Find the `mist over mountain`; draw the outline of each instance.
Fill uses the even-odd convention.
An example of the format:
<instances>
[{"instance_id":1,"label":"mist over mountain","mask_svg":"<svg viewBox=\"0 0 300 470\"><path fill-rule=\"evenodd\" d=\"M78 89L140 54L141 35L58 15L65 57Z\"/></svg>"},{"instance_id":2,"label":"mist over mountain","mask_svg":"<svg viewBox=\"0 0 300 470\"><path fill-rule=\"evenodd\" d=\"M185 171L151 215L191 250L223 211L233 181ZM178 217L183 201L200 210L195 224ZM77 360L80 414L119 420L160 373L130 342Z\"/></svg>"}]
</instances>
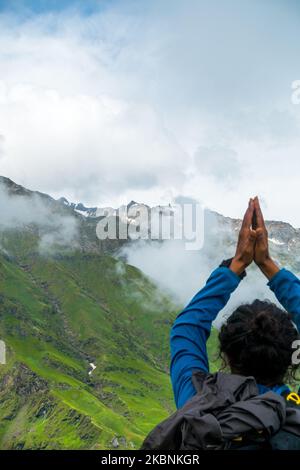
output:
<instances>
[{"instance_id":1,"label":"mist over mountain","mask_svg":"<svg viewBox=\"0 0 300 470\"><path fill-rule=\"evenodd\" d=\"M206 209L204 219L204 244L201 250L187 251L183 240L151 240L149 231L149 239L99 240L96 235L96 225L105 213L117 219L117 223L132 227L137 224L136 214L145 210L151 210L162 218L172 219L174 212L172 204L151 208L147 205L133 201L118 208L106 207L87 207L82 203L73 203L62 197L56 200L45 194L28 190L6 178L0 176L1 203L0 201L2 236L2 247L5 248L5 234L9 228L35 230L39 235L38 248L41 253L58 253L62 250L67 251L77 250L84 253L108 253L126 260L149 276L172 296L178 303L185 303L199 289L213 269L218 266L223 259L233 256L241 220L230 218ZM300 230L287 223L279 221L267 221L271 253L278 263L299 273L300 269ZM265 278L252 266L247 277L238 293L234 294L227 308L230 309L242 300L251 300L254 296L274 299L273 295L266 286ZM135 209L131 216L125 209ZM185 198L183 202L190 201Z\"/></svg>"}]
</instances>

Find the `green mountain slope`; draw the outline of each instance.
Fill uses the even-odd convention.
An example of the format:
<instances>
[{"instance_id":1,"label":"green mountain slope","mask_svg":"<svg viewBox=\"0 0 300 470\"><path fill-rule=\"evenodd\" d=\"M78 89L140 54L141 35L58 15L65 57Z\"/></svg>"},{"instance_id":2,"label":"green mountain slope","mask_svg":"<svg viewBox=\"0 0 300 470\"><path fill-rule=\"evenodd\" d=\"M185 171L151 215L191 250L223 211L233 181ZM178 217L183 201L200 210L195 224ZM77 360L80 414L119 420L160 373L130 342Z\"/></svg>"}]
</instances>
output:
<instances>
[{"instance_id":1,"label":"green mountain slope","mask_svg":"<svg viewBox=\"0 0 300 470\"><path fill-rule=\"evenodd\" d=\"M169 374L169 335L171 326L180 308L139 270L113 257L124 242L117 240L100 242L96 236L97 219L82 217L71 207L44 194L30 191L6 178L0 177L1 200L0 241L0 339L5 341L7 349L7 365L0 365L0 449L85 449L138 448L149 431L175 410ZM215 350L215 333L210 348Z\"/></svg>"},{"instance_id":2,"label":"green mountain slope","mask_svg":"<svg viewBox=\"0 0 300 470\"><path fill-rule=\"evenodd\" d=\"M137 449L151 429L175 410L169 374L169 335L171 326L180 308L139 270L115 257L125 240L98 240L96 236L97 217L84 217L76 212L73 207L44 194L30 191L6 178L0 177L0 313L0 339L5 341L7 348L7 365L0 365L0 449ZM268 227L277 258L297 272L299 267L297 257L292 256L300 245L299 230L279 222L269 222ZM218 216L222 240L216 239L224 251L233 252L239 221ZM219 368L220 362L217 356L217 335L214 329L208 347L212 372ZM213 252L219 247L212 242Z\"/></svg>"},{"instance_id":3,"label":"green mountain slope","mask_svg":"<svg viewBox=\"0 0 300 470\"><path fill-rule=\"evenodd\" d=\"M85 255L80 253L52 258L46 258L32 254L11 258L0 256L0 337L6 341L8 363L0 368L0 448L61 449L102 448L137 448L151 428L175 410L168 372L169 360L169 333L171 324L176 315L176 307L140 271L107 255ZM95 363L96 369L89 375L90 363Z\"/></svg>"}]
</instances>

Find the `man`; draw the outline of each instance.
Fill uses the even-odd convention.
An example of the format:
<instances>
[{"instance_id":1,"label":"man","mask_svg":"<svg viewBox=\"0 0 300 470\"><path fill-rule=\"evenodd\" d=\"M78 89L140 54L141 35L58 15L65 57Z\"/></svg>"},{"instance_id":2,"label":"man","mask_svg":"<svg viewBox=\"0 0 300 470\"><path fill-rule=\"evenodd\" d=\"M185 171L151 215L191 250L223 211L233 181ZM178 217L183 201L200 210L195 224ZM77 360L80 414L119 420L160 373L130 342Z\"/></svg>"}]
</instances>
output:
<instances>
[{"instance_id":1,"label":"man","mask_svg":"<svg viewBox=\"0 0 300 470\"><path fill-rule=\"evenodd\" d=\"M250 199L242 224L234 258L225 261L212 273L207 282L175 320L170 334L171 354L170 371L177 412L151 432L143 444L143 448L180 449L223 448L239 446L242 439L244 447L269 444L273 448L300 448L300 414L298 410L286 411L286 398L291 393L284 381L295 367L292 363L293 347L299 336L297 329L300 325L300 281L294 274L277 266L270 256L268 245L268 236L258 198ZM252 304L242 305L231 315L219 332L220 351L232 374L210 374L206 344L210 334L212 323L228 301L232 293L239 285L245 275L245 270L254 261L268 280L268 285L288 314L272 303L255 300Z\"/></svg>"}]
</instances>

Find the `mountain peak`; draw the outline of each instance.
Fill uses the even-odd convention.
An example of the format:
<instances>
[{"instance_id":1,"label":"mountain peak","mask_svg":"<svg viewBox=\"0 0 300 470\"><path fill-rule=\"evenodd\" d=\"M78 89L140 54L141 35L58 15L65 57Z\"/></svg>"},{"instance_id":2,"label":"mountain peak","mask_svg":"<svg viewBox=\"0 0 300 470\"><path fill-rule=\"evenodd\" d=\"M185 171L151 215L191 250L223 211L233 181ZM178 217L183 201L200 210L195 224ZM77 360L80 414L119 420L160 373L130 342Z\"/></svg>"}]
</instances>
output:
<instances>
[{"instance_id":1,"label":"mountain peak","mask_svg":"<svg viewBox=\"0 0 300 470\"><path fill-rule=\"evenodd\" d=\"M136 201L132 200L131 199L130 203L127 204L127 208L129 209L131 207L135 205L139 205L138 204Z\"/></svg>"}]
</instances>

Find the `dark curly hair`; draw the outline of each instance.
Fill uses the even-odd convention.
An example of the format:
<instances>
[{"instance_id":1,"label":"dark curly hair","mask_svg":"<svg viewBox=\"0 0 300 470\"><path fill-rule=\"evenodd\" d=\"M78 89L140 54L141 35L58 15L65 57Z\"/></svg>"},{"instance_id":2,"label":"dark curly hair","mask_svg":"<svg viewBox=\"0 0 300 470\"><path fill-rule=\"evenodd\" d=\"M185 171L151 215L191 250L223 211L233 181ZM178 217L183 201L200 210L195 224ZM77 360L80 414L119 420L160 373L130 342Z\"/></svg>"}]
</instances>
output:
<instances>
[{"instance_id":1,"label":"dark curly hair","mask_svg":"<svg viewBox=\"0 0 300 470\"><path fill-rule=\"evenodd\" d=\"M256 300L253 303L242 305L236 309L219 331L220 352L221 356L227 363L233 373L246 376L253 376L258 383L270 386L283 383L284 379L295 379L296 366L292 364L292 343L300 337L291 320L291 316L271 302Z\"/></svg>"}]
</instances>

